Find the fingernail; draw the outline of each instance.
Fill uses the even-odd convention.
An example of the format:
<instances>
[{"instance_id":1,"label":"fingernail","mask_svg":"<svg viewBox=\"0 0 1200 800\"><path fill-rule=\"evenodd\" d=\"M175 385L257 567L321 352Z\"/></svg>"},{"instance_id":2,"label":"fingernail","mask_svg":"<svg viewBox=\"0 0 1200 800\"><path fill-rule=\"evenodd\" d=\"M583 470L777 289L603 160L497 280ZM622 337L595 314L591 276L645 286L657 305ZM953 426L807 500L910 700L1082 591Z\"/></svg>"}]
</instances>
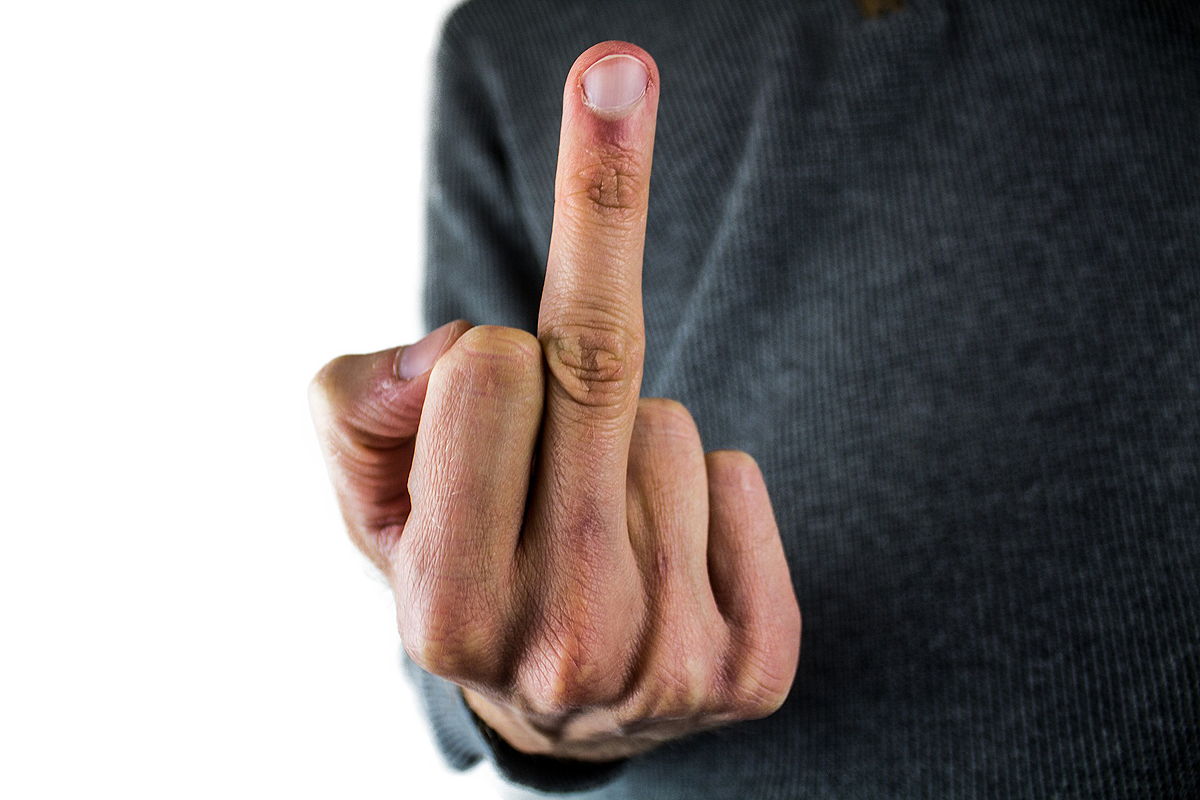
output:
<instances>
[{"instance_id":1,"label":"fingernail","mask_svg":"<svg viewBox=\"0 0 1200 800\"><path fill-rule=\"evenodd\" d=\"M403 380L410 380L423 374L429 370L437 359L449 338L453 323L447 323L433 331L416 343L405 347L400 353L396 363L396 375Z\"/></svg>"},{"instance_id":2,"label":"fingernail","mask_svg":"<svg viewBox=\"0 0 1200 800\"><path fill-rule=\"evenodd\" d=\"M642 61L633 56L625 54L614 54L601 59L586 70L582 75L583 97L586 104L604 116L615 117L631 109L645 94L649 77L648 69Z\"/></svg>"}]
</instances>

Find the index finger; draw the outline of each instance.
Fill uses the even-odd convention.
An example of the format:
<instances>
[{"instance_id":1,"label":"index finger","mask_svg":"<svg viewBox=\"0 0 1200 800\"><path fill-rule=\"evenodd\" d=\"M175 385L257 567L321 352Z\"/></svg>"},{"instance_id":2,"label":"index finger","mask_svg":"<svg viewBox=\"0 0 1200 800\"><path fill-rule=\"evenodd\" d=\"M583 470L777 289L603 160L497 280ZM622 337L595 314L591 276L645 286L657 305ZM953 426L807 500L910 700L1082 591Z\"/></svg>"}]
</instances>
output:
<instances>
[{"instance_id":1,"label":"index finger","mask_svg":"<svg viewBox=\"0 0 1200 800\"><path fill-rule=\"evenodd\" d=\"M604 421L631 424L636 411L644 345L641 275L659 84L656 64L644 50L632 44L613 41L592 46L579 57L569 73L564 90L562 127L555 187L554 221L537 331L551 371L547 413L565 413L588 423Z\"/></svg>"}]
</instances>

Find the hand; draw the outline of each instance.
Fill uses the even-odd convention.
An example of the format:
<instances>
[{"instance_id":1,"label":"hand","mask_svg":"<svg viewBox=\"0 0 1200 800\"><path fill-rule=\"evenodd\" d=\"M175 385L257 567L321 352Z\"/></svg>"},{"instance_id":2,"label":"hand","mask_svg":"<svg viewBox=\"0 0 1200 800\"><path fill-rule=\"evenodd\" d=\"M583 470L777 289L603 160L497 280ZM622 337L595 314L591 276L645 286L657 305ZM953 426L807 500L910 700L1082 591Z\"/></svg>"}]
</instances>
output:
<instances>
[{"instance_id":1,"label":"hand","mask_svg":"<svg viewBox=\"0 0 1200 800\"><path fill-rule=\"evenodd\" d=\"M581 54L566 80L553 231L536 339L520 330L452 323L410 348L334 360L316 376L311 394L315 420L347 524L356 543L387 575L395 589L402 642L418 666L461 685L472 709L512 745L523 752L586 760L609 760L645 751L664 741L728 722L767 716L782 704L794 679L799 650L800 616L762 474L749 454L733 451L703 452L695 424L683 405L664 399L639 399L644 343L641 272L659 81L653 59L634 45L608 41Z\"/></svg>"}]
</instances>

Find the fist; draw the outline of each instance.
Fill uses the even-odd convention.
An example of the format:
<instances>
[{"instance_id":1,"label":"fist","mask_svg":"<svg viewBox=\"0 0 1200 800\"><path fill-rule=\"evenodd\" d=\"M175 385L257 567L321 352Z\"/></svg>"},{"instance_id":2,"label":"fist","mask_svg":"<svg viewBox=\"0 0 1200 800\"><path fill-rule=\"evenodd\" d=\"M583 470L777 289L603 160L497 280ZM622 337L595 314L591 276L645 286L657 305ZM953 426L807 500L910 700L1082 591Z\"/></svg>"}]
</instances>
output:
<instances>
[{"instance_id":1,"label":"fist","mask_svg":"<svg viewBox=\"0 0 1200 800\"><path fill-rule=\"evenodd\" d=\"M356 545L386 574L395 592L400 636L416 664L461 686L473 710L519 751L566 758L604 761L639 753L672 738L732 721L768 716L784 702L794 678L799 650L800 616L764 481L753 458L737 450L705 453L689 411L673 400L639 399L644 343L641 273L659 82L653 59L634 45L608 41L581 54L566 80L553 229L536 337L517 329L450 323L412 347L337 359L317 373L310 394L316 425L347 526Z\"/></svg>"}]
</instances>

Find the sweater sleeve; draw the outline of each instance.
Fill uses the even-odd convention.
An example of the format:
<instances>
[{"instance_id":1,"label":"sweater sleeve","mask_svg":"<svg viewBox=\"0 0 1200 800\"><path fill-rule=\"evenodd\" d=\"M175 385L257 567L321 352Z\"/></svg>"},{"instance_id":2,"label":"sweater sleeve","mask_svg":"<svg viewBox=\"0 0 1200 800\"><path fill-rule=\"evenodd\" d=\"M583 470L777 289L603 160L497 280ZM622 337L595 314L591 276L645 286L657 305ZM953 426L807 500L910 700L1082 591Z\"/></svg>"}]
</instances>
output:
<instances>
[{"instance_id":1,"label":"sweater sleeve","mask_svg":"<svg viewBox=\"0 0 1200 800\"><path fill-rule=\"evenodd\" d=\"M476 324L498 324L534 330L543 275L515 204L495 106L487 92L488 72L476 66L469 28L460 9L445 24L436 59L426 224L425 320L429 329L459 317ZM607 784L624 763L598 764L529 756L512 748L469 710L458 687L422 670L405 657L406 669L417 688L438 746L452 768L465 770L488 757L507 781L545 792L576 792Z\"/></svg>"}]
</instances>

